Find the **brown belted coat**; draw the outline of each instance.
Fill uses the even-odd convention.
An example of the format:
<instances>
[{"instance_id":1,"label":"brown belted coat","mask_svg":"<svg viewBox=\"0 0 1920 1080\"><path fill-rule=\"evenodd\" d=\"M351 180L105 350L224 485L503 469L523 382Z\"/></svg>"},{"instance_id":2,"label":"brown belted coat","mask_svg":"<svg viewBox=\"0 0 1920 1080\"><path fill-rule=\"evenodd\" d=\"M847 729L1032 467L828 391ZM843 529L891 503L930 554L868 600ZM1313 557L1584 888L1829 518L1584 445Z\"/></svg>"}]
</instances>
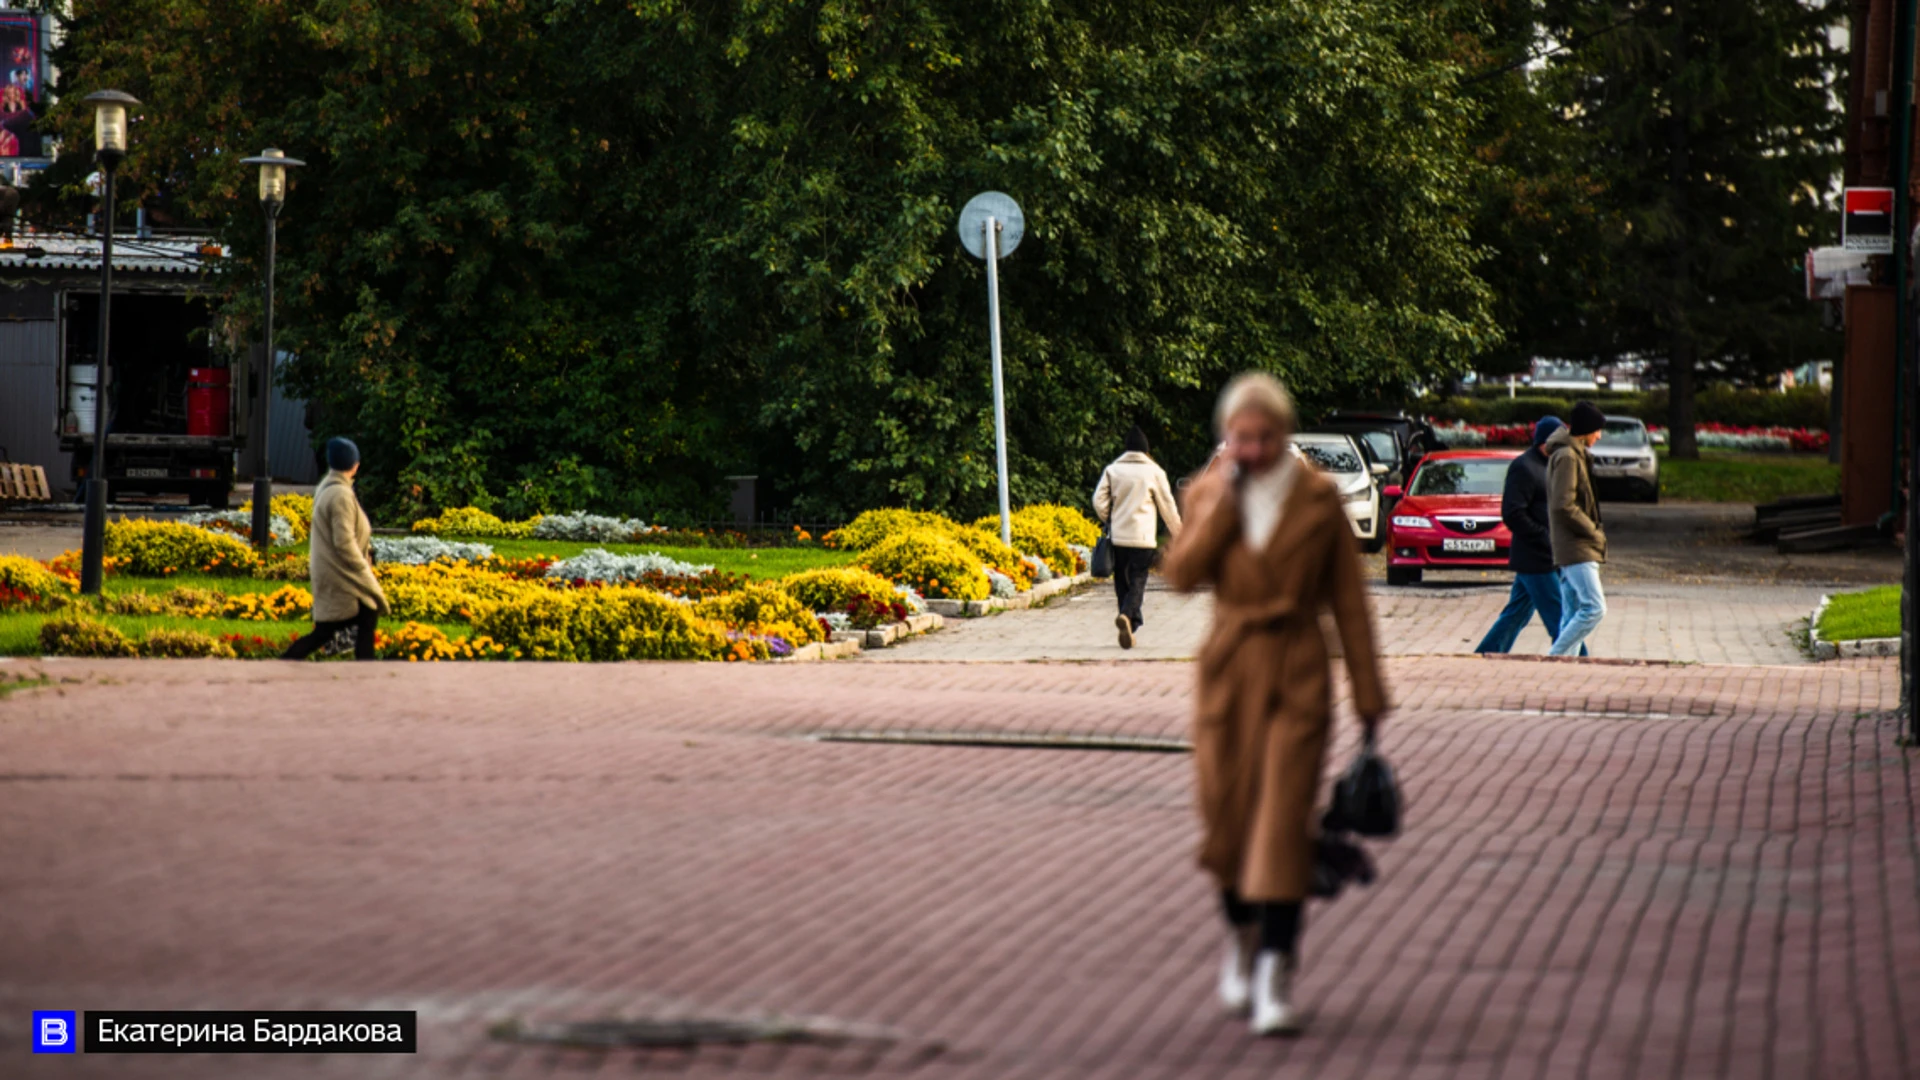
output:
<instances>
[{"instance_id":1,"label":"brown belted coat","mask_svg":"<svg viewBox=\"0 0 1920 1080\"><path fill-rule=\"evenodd\" d=\"M1189 492L1187 525L1166 554L1162 573L1172 586L1186 591L1211 584L1215 598L1214 625L1200 655L1193 735L1203 836L1199 861L1222 888L1232 887L1248 902L1304 900L1309 893L1314 862L1315 815L1331 726L1331 662L1319 614L1331 607L1353 685L1355 711L1364 717L1378 717L1386 708L1359 554L1336 488L1325 476L1307 467L1292 484L1277 529L1263 550L1254 551L1243 538L1239 510L1224 474L1214 473L1196 480Z\"/></svg>"}]
</instances>

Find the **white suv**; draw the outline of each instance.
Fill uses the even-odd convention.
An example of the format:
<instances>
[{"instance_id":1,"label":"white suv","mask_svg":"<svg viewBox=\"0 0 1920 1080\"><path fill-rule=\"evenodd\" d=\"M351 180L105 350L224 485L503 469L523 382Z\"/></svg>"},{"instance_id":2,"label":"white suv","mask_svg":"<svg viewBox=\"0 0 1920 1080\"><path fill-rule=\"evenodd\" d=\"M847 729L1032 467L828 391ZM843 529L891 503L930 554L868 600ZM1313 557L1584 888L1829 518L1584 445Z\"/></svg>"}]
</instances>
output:
<instances>
[{"instance_id":1,"label":"white suv","mask_svg":"<svg viewBox=\"0 0 1920 1080\"><path fill-rule=\"evenodd\" d=\"M1591 451L1593 480L1600 492L1622 492L1639 501L1657 503L1659 495L1659 462L1645 424L1633 417L1606 416L1601 438Z\"/></svg>"}]
</instances>

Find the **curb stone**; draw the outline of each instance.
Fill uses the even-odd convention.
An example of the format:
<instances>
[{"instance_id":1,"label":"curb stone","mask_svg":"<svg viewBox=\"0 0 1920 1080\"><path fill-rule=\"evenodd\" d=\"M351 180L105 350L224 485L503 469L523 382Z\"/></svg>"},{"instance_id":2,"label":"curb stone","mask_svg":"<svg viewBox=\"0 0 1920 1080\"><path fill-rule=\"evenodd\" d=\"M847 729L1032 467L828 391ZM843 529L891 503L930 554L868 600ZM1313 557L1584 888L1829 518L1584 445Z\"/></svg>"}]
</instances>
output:
<instances>
[{"instance_id":1,"label":"curb stone","mask_svg":"<svg viewBox=\"0 0 1920 1080\"><path fill-rule=\"evenodd\" d=\"M926 601L929 611L948 617L978 617L1005 610L1023 610L1092 580L1090 574L1082 573L1053 579L1037 584L1030 590L1010 598L990 598L985 600L965 601L946 599L930 599Z\"/></svg>"},{"instance_id":2,"label":"curb stone","mask_svg":"<svg viewBox=\"0 0 1920 1080\"><path fill-rule=\"evenodd\" d=\"M1815 661L1839 659L1899 656L1901 639L1897 637L1828 641L1820 636L1819 625L1821 617L1832 600L1831 593L1822 596L1809 621L1809 642Z\"/></svg>"},{"instance_id":3,"label":"curb stone","mask_svg":"<svg viewBox=\"0 0 1920 1080\"><path fill-rule=\"evenodd\" d=\"M831 640L836 643L846 642L855 643L866 649L875 649L888 647L905 638L920 635L943 628L945 619L939 614L930 613L910 616L906 620L867 630L836 631Z\"/></svg>"}]
</instances>

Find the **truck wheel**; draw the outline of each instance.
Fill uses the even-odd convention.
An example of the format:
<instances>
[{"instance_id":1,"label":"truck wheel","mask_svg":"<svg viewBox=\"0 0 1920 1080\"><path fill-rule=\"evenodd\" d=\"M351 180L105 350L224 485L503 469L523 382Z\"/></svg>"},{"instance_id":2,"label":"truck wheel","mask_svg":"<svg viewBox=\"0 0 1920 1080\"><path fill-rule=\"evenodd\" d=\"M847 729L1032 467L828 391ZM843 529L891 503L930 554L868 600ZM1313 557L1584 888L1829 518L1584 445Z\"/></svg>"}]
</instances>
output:
<instances>
[{"instance_id":1,"label":"truck wheel","mask_svg":"<svg viewBox=\"0 0 1920 1080\"><path fill-rule=\"evenodd\" d=\"M231 485L216 483L202 485L196 501L214 510L227 510L230 506Z\"/></svg>"},{"instance_id":2,"label":"truck wheel","mask_svg":"<svg viewBox=\"0 0 1920 1080\"><path fill-rule=\"evenodd\" d=\"M1418 567L1394 567L1390 566L1387 570L1387 585L1392 586L1404 586L1418 584L1422 581L1423 573L1422 569Z\"/></svg>"}]
</instances>

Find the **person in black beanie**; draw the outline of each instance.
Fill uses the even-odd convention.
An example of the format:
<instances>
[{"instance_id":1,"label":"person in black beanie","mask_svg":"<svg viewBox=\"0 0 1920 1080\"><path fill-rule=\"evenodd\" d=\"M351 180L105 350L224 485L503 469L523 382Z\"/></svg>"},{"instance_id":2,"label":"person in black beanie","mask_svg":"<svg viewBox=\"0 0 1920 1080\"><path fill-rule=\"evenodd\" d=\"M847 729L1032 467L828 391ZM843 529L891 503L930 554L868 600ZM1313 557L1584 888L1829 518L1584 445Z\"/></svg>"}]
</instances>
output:
<instances>
[{"instance_id":1,"label":"person in black beanie","mask_svg":"<svg viewBox=\"0 0 1920 1080\"><path fill-rule=\"evenodd\" d=\"M1561 576L1562 621L1549 655L1570 656L1580 652L1587 638L1607 614L1599 569L1606 557L1606 539L1592 477L1590 449L1600 438L1605 423L1604 413L1590 401L1579 401L1572 410L1567 427L1547 440L1549 515L1553 562Z\"/></svg>"},{"instance_id":2,"label":"person in black beanie","mask_svg":"<svg viewBox=\"0 0 1920 1080\"><path fill-rule=\"evenodd\" d=\"M335 437L326 444L326 456L329 472L316 489L309 541L310 582L313 600L314 631L294 642L281 658L300 661L331 642L340 631L351 627L355 633L355 660L375 660L375 633L378 616L390 612L387 598L372 570L371 526L353 491L353 478L359 469L359 451L350 439Z\"/></svg>"},{"instance_id":3,"label":"person in black beanie","mask_svg":"<svg viewBox=\"0 0 1920 1080\"><path fill-rule=\"evenodd\" d=\"M1092 499L1097 516L1109 526L1114 566L1113 578L1119 610L1115 620L1121 648L1132 649L1135 636L1143 624L1144 593L1157 550L1159 521L1164 518L1170 535L1178 535L1182 523L1166 473L1148 454L1148 439L1137 424L1125 436L1123 454L1104 470Z\"/></svg>"}]
</instances>

